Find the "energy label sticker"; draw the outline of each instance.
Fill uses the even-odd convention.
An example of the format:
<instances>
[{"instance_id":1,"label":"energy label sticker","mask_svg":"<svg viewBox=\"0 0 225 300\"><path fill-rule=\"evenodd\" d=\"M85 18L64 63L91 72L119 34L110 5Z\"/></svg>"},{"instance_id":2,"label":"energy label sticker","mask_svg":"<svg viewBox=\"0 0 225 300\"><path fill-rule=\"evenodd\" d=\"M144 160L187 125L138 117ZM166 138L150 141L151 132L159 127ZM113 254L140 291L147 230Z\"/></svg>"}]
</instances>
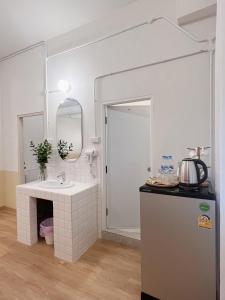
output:
<instances>
[{"instance_id":1,"label":"energy label sticker","mask_svg":"<svg viewBox=\"0 0 225 300\"><path fill-rule=\"evenodd\" d=\"M212 221L208 215L200 215L198 218L198 227L203 228L210 229L214 228L213 227Z\"/></svg>"},{"instance_id":2,"label":"energy label sticker","mask_svg":"<svg viewBox=\"0 0 225 300\"><path fill-rule=\"evenodd\" d=\"M202 212L206 212L210 210L210 206L207 202L204 202L200 203L199 207Z\"/></svg>"}]
</instances>

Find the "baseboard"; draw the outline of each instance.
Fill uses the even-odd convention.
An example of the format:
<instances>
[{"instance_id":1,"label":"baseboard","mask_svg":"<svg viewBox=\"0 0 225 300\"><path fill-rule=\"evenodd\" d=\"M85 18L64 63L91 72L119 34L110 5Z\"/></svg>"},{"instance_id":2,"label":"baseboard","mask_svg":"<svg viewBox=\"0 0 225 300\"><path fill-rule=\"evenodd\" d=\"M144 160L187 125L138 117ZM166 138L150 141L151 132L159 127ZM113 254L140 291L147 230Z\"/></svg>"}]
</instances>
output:
<instances>
[{"instance_id":1,"label":"baseboard","mask_svg":"<svg viewBox=\"0 0 225 300\"><path fill-rule=\"evenodd\" d=\"M113 241L126 246L136 249L140 250L140 240L138 240L115 233L112 233L108 231L102 231L102 239L109 240Z\"/></svg>"},{"instance_id":2,"label":"baseboard","mask_svg":"<svg viewBox=\"0 0 225 300\"><path fill-rule=\"evenodd\" d=\"M141 294L141 300L161 300L159 299L154 297L147 294L143 292Z\"/></svg>"}]
</instances>

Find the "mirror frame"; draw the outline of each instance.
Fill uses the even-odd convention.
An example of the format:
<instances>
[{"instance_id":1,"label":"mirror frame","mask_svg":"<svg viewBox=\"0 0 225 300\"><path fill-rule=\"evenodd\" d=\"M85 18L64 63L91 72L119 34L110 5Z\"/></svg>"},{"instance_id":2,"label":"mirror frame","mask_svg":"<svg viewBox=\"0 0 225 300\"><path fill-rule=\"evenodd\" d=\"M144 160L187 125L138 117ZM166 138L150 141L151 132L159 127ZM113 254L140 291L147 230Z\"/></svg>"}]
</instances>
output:
<instances>
[{"instance_id":1,"label":"mirror frame","mask_svg":"<svg viewBox=\"0 0 225 300\"><path fill-rule=\"evenodd\" d=\"M71 163L75 162L79 160L82 154L83 150L83 143L84 145L83 139L84 141L83 132L83 109L81 103L77 100L75 98L67 97L59 104L56 113L56 144L57 154L60 160L66 163ZM57 114L60 106L64 104L67 100L73 101L80 105L81 113L81 149L79 157L77 159L63 160L60 156L58 150L58 145L57 128L58 128L57 123Z\"/></svg>"}]
</instances>

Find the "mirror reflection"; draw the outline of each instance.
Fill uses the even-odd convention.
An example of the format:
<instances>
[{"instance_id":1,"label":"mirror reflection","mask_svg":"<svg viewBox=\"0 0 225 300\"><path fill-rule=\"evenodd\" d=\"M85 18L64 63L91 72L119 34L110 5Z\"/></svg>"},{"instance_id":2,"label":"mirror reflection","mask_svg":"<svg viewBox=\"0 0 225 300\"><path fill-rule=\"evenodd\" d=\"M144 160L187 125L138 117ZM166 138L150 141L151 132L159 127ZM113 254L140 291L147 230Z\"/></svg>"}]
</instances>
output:
<instances>
[{"instance_id":1,"label":"mirror reflection","mask_svg":"<svg viewBox=\"0 0 225 300\"><path fill-rule=\"evenodd\" d=\"M79 102L75 99L67 98L59 106L57 112L56 121L56 125L57 131L56 129L57 143L58 153L62 160L67 161L75 161L80 157L82 149L82 108Z\"/></svg>"}]
</instances>

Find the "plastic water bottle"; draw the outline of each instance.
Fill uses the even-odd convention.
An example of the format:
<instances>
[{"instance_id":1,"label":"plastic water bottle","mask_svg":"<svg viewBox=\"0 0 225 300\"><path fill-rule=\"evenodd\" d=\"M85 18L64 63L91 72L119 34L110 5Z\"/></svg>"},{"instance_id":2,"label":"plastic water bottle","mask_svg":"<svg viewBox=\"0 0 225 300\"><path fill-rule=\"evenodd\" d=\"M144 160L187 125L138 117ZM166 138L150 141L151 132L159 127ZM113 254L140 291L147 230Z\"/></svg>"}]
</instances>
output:
<instances>
[{"instance_id":1,"label":"plastic water bottle","mask_svg":"<svg viewBox=\"0 0 225 300\"><path fill-rule=\"evenodd\" d=\"M160 171L161 174L167 174L169 170L168 157L168 156L163 155L161 159L162 159Z\"/></svg>"},{"instance_id":2,"label":"plastic water bottle","mask_svg":"<svg viewBox=\"0 0 225 300\"><path fill-rule=\"evenodd\" d=\"M170 155L163 155L161 159L162 159L161 166L160 171L159 169L160 176L160 180L162 184L168 184L166 185L173 183L174 179L174 166L173 157Z\"/></svg>"},{"instance_id":3,"label":"plastic water bottle","mask_svg":"<svg viewBox=\"0 0 225 300\"><path fill-rule=\"evenodd\" d=\"M168 173L170 174L174 174L174 164L173 157L172 156L168 156Z\"/></svg>"},{"instance_id":4,"label":"plastic water bottle","mask_svg":"<svg viewBox=\"0 0 225 300\"><path fill-rule=\"evenodd\" d=\"M168 162L167 164L168 157L164 155L161 158L161 166L159 170L159 177L161 184L165 184L166 182L166 175L168 171Z\"/></svg>"},{"instance_id":5,"label":"plastic water bottle","mask_svg":"<svg viewBox=\"0 0 225 300\"><path fill-rule=\"evenodd\" d=\"M175 169L174 164L173 157L171 156L169 156L169 175L168 180L169 184L173 184L172 185L177 183L177 178Z\"/></svg>"}]
</instances>

